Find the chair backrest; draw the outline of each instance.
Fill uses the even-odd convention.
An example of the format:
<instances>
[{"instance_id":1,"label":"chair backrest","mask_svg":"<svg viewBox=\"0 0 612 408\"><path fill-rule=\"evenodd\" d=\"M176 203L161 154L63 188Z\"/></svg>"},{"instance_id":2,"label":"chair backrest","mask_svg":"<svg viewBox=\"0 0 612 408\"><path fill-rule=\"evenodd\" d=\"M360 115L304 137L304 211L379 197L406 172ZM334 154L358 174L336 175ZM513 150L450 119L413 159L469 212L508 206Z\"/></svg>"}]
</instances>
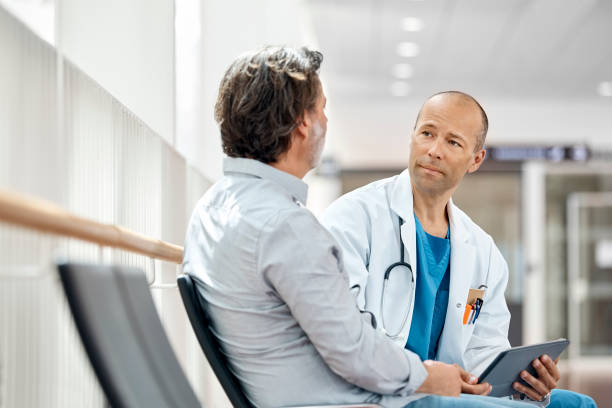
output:
<instances>
[{"instance_id":1,"label":"chair backrest","mask_svg":"<svg viewBox=\"0 0 612 408\"><path fill-rule=\"evenodd\" d=\"M201 407L182 370L169 342L157 313L143 272L137 269L124 267L77 264L62 264L57 267L79 333L94 370L110 404L113 408L150 407Z\"/></svg>"},{"instance_id":2,"label":"chair backrest","mask_svg":"<svg viewBox=\"0 0 612 408\"><path fill-rule=\"evenodd\" d=\"M248 401L238 380L229 368L227 360L221 349L220 345L211 330L211 322L207 314L206 301L198 293L191 277L185 274L178 277L177 281L180 293L191 324L202 349L214 372L234 407L239 408L253 408L253 405Z\"/></svg>"}]
</instances>

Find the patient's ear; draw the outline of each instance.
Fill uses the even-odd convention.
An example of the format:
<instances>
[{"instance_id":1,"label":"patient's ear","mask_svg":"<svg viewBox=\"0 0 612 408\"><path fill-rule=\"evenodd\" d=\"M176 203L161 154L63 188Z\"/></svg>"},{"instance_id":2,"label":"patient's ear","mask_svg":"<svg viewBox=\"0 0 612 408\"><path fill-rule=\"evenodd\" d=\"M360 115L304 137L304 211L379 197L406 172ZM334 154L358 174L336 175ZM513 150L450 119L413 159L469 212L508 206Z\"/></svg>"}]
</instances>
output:
<instances>
[{"instance_id":1,"label":"patient's ear","mask_svg":"<svg viewBox=\"0 0 612 408\"><path fill-rule=\"evenodd\" d=\"M311 120L309 116L305 113L301 115L297 122L297 125L293 132L293 137L299 137L303 139L307 138L307 137L309 133L309 129Z\"/></svg>"}]
</instances>

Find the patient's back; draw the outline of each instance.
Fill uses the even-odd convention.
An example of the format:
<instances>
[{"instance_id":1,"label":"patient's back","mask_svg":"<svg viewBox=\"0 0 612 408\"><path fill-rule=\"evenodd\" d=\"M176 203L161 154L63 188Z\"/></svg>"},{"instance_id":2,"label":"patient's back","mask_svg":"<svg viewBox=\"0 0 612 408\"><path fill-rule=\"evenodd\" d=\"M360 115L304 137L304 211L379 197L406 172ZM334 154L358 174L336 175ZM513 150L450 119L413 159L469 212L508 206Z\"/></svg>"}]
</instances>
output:
<instances>
[{"instance_id":1,"label":"patient's back","mask_svg":"<svg viewBox=\"0 0 612 408\"><path fill-rule=\"evenodd\" d=\"M275 253L272 243L282 239L284 248L295 243L296 247L316 241L318 246L336 247L334 240L309 211L301 206L284 187L271 181L244 174L228 174L212 187L199 202L189 223L185 248L184 271L194 277L199 292L209 304L209 313L214 325L214 332L230 361L231 368L243 385L250 400L257 406L284 406L321 403L358 403L377 397L345 381L330 370L292 315L290 309L267 279L261 256L293 257L293 253ZM293 230L304 232L298 236L283 236L282 231L289 222ZM291 279L291 270L287 270L287 279ZM295 263L304 262L296 258ZM275 263L267 259L266 264Z\"/></svg>"}]
</instances>

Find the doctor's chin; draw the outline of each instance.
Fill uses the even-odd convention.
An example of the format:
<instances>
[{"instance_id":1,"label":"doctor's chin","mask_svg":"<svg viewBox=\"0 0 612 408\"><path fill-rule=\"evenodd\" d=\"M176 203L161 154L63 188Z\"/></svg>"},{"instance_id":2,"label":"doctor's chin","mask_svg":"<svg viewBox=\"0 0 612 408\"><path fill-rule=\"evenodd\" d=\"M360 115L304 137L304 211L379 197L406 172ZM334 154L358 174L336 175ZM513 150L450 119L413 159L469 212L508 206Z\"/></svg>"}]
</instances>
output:
<instances>
[{"instance_id":1,"label":"doctor's chin","mask_svg":"<svg viewBox=\"0 0 612 408\"><path fill-rule=\"evenodd\" d=\"M612 8L605 2L576 2L560 8L551 4L494 0L491 7L475 2L295 0L256 2L241 0L107 0L0 0L0 371L0 408L144 407L175 408L429 408L587 408L612 406L612 141L612 54L603 38L612 38Z\"/></svg>"}]
</instances>

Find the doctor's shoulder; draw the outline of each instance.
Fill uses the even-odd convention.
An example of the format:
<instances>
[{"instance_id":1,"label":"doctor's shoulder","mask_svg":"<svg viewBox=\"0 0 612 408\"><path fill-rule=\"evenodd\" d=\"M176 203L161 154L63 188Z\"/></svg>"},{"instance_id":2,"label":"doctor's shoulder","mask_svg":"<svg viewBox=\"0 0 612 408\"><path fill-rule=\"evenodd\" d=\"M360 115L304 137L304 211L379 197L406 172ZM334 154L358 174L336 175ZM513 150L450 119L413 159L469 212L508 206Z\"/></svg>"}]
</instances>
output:
<instances>
[{"instance_id":1,"label":"doctor's shoulder","mask_svg":"<svg viewBox=\"0 0 612 408\"><path fill-rule=\"evenodd\" d=\"M354 217L358 215L366 215L372 211L372 208L383 205L388 207L387 197L389 188L392 186L394 181L398 176L391 177L375 181L344 194L333 202L329 206L324 212L322 218L323 224L332 223L334 217L346 217L344 216Z\"/></svg>"},{"instance_id":2,"label":"doctor's shoulder","mask_svg":"<svg viewBox=\"0 0 612 408\"><path fill-rule=\"evenodd\" d=\"M453 204L453 214L456 222L461 223L464 230L469 232L470 238L474 243L480 247L484 247L488 248L495 245L494 240L491 235L487 232L475 222L462 210Z\"/></svg>"}]
</instances>

